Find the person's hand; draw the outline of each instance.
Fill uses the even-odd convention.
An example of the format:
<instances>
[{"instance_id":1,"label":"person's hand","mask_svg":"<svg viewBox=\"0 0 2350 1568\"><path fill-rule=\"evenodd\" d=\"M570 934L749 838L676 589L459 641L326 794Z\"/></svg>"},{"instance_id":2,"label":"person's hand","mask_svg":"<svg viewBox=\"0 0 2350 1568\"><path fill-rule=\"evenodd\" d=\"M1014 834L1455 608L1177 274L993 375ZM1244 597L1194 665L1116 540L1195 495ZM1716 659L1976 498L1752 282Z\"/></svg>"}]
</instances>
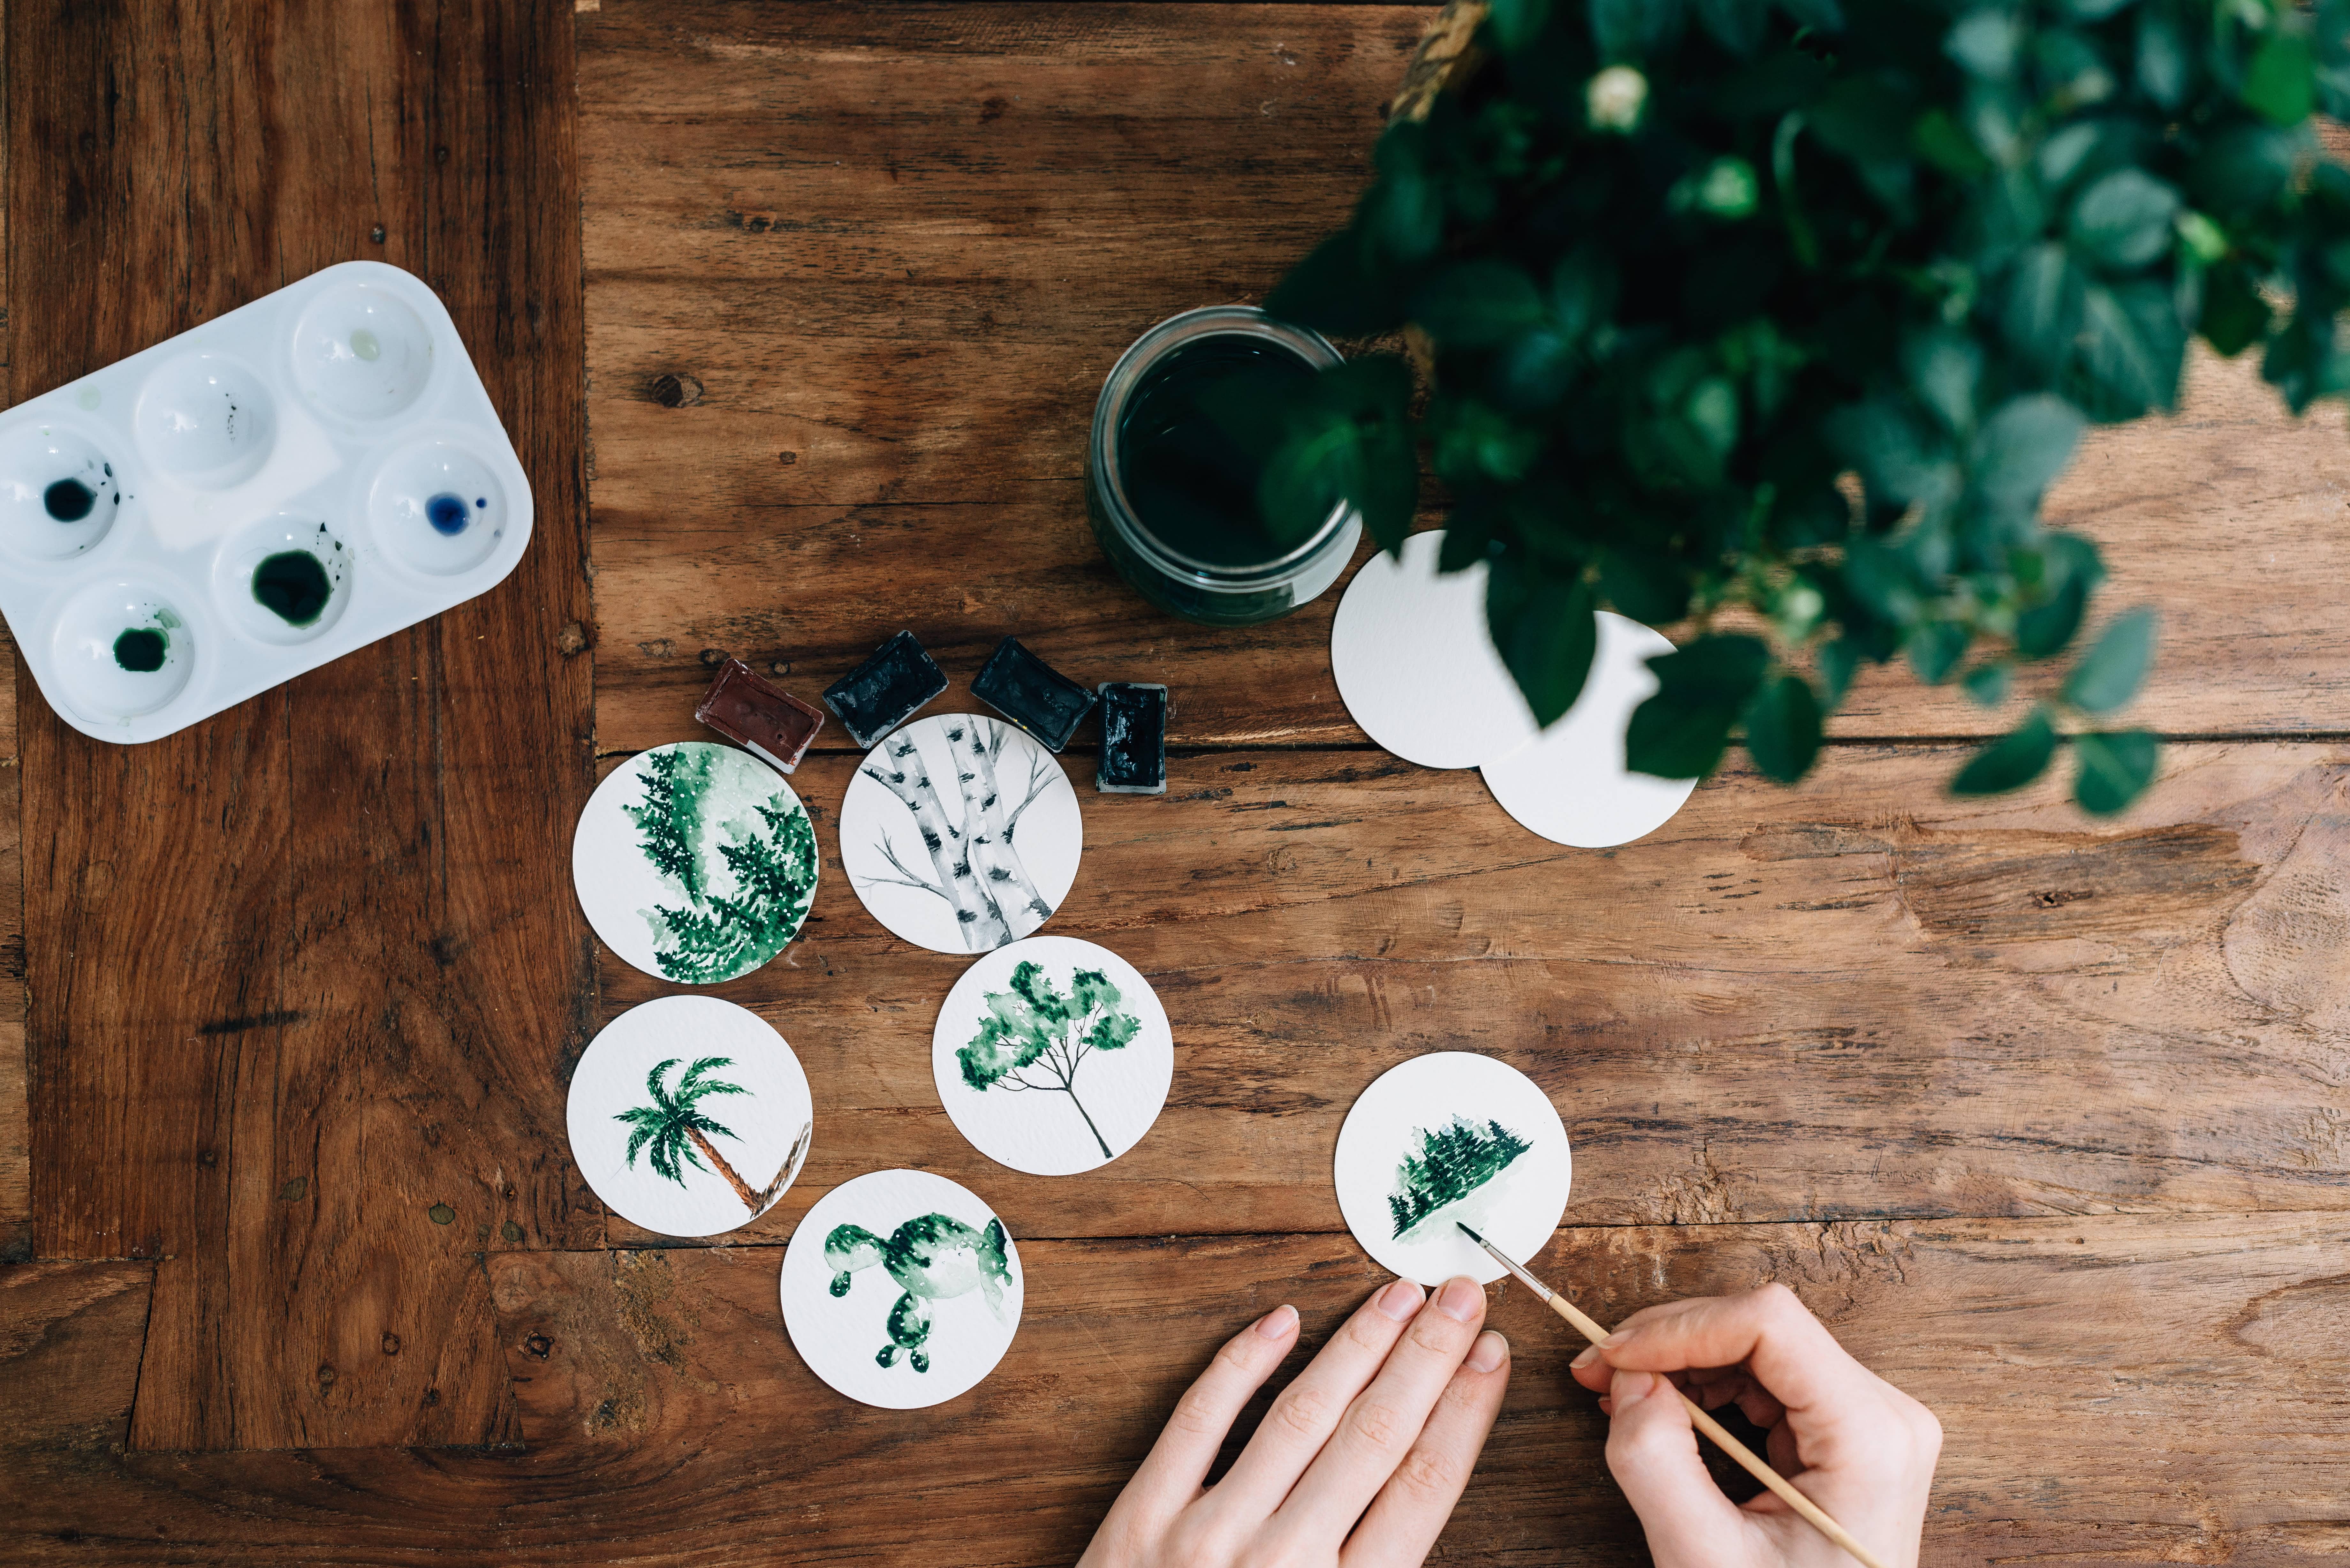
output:
<instances>
[{"instance_id":1,"label":"person's hand","mask_svg":"<svg viewBox=\"0 0 2350 1568\"><path fill-rule=\"evenodd\" d=\"M1496 1417L1508 1377L1508 1345L1499 1333L1479 1332L1487 1304L1481 1286L1458 1277L1430 1299L1417 1283L1398 1279L1371 1296L1276 1399L1228 1473L1211 1488L1203 1480L1237 1416L1293 1346L1299 1329L1295 1309L1282 1305L1229 1341L1178 1403L1165 1430L1109 1511L1080 1563L1080 1568L1232 1568L1259 1564L1410 1565L1421 1563L1449 1517Z\"/></svg>"},{"instance_id":2,"label":"person's hand","mask_svg":"<svg viewBox=\"0 0 2350 1568\"><path fill-rule=\"evenodd\" d=\"M1942 1429L1930 1410L1860 1366L1786 1287L1773 1283L1742 1295L1690 1299L1642 1310L1572 1364L1576 1379L1596 1393L1611 1420L1606 1456L1611 1471L1639 1517L1657 1568L1856 1568L1849 1557L1767 1490L1742 1506L1731 1504L1708 1475L1679 1388L1709 1411L1733 1402L1768 1435L1768 1462L1888 1565L1914 1565Z\"/></svg>"}]
</instances>

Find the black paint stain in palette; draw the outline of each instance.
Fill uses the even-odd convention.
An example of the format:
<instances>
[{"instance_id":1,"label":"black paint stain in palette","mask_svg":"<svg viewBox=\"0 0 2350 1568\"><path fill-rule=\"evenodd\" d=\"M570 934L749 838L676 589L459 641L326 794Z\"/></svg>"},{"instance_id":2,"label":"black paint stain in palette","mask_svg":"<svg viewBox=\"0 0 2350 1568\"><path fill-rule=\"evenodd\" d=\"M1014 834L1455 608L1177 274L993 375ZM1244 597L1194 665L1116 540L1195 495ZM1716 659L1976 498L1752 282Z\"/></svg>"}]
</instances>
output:
<instances>
[{"instance_id":1,"label":"black paint stain in palette","mask_svg":"<svg viewBox=\"0 0 2350 1568\"><path fill-rule=\"evenodd\" d=\"M869 748L946 690L947 677L910 630L902 630L884 643L856 670L822 691L822 698L858 746Z\"/></svg>"},{"instance_id":2,"label":"black paint stain in palette","mask_svg":"<svg viewBox=\"0 0 2350 1568\"><path fill-rule=\"evenodd\" d=\"M69 524L84 521L90 515L99 498L99 489L78 478L69 476L57 480L47 486L44 493L44 507L52 520ZM110 463L99 464L105 483L110 484L113 479ZM119 491L108 494L109 503L120 503Z\"/></svg>"},{"instance_id":3,"label":"black paint stain in palette","mask_svg":"<svg viewBox=\"0 0 2350 1568\"><path fill-rule=\"evenodd\" d=\"M123 630L113 642L113 655L119 667L133 673L153 673L162 669L169 652L169 639L165 630L151 628L134 628Z\"/></svg>"},{"instance_id":4,"label":"black paint stain in palette","mask_svg":"<svg viewBox=\"0 0 2350 1568\"><path fill-rule=\"evenodd\" d=\"M1099 700L1094 691L1055 670L1009 636L1000 643L972 684L972 694L989 704L1055 753L1063 750L1079 724Z\"/></svg>"}]
</instances>

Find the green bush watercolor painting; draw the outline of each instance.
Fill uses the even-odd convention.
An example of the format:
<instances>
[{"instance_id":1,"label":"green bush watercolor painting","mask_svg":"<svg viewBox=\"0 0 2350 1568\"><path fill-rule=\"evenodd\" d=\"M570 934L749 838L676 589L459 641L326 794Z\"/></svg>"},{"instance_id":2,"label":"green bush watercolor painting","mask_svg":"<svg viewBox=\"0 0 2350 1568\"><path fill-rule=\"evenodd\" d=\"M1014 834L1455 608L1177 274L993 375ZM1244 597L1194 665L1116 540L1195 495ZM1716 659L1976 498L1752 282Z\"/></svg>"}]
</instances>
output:
<instances>
[{"instance_id":1,"label":"green bush watercolor painting","mask_svg":"<svg viewBox=\"0 0 2350 1568\"><path fill-rule=\"evenodd\" d=\"M879 1264L901 1291L888 1312L884 1326L888 1339L873 1357L877 1366L889 1369L903 1355L915 1373L928 1373L933 1303L979 1291L992 1312L1001 1322L1005 1293L1014 1282L1007 1250L1007 1235L1000 1220L991 1218L983 1230L944 1214L932 1211L904 1221L886 1240L857 1223L837 1225L827 1236L823 1258L833 1272L828 1293L837 1299L849 1293L855 1272Z\"/></svg>"},{"instance_id":2,"label":"green bush watercolor painting","mask_svg":"<svg viewBox=\"0 0 2350 1568\"><path fill-rule=\"evenodd\" d=\"M743 753L708 743L658 748L637 761L639 798L622 808L638 831L638 850L673 898L638 911L650 931L653 959L662 977L687 983L712 984L734 978L769 962L792 941L808 913L817 877L814 829L805 809L770 770Z\"/></svg>"},{"instance_id":3,"label":"green bush watercolor painting","mask_svg":"<svg viewBox=\"0 0 2350 1568\"><path fill-rule=\"evenodd\" d=\"M715 1135L741 1144L740 1137L711 1117L700 1106L707 1098L748 1094L740 1085L708 1075L733 1064L730 1057L715 1056L696 1059L672 1088L664 1088L664 1077L681 1059L671 1058L659 1063L647 1076L647 1092L652 1103L617 1113L614 1118L632 1127L624 1158L632 1169L641 1150L656 1174L684 1188L686 1168L712 1169L727 1182L753 1218L764 1212L795 1177L812 1137L812 1121L806 1121L773 1179L761 1189L753 1189L710 1140Z\"/></svg>"},{"instance_id":4,"label":"green bush watercolor painting","mask_svg":"<svg viewBox=\"0 0 2350 1568\"><path fill-rule=\"evenodd\" d=\"M1014 969L1007 991L987 992L978 1031L956 1054L963 1081L974 1090L1058 1092L1066 1096L1107 1162L1116 1155L1076 1095L1076 1081L1080 1065L1092 1052L1123 1050L1142 1029L1139 1017L1123 1010L1123 994L1102 970L1075 969L1066 990L1058 989L1038 963L1024 961Z\"/></svg>"},{"instance_id":5,"label":"green bush watercolor painting","mask_svg":"<svg viewBox=\"0 0 2350 1568\"><path fill-rule=\"evenodd\" d=\"M1449 1125L1433 1129L1415 1128L1415 1147L1404 1155L1396 1171L1396 1189L1387 1197L1397 1239L1404 1238L1440 1210L1459 1202L1487 1184L1534 1146L1490 1117L1481 1125L1456 1114Z\"/></svg>"}]
</instances>

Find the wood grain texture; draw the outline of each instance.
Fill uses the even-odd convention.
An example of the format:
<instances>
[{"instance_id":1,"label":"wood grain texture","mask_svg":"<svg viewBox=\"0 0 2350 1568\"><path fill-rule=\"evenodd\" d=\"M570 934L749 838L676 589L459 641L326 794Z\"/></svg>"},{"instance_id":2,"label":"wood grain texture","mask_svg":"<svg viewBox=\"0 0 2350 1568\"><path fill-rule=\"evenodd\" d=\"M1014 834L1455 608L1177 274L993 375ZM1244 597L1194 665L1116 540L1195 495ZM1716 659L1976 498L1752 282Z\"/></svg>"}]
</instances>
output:
<instances>
[{"instance_id":1,"label":"wood grain texture","mask_svg":"<svg viewBox=\"0 0 2350 1568\"><path fill-rule=\"evenodd\" d=\"M1792 793L1744 774L1709 784L1657 835L1609 853L1565 850L1519 830L1469 773L1433 773L1364 753L1214 753L1176 759L1166 797L1098 796L1080 779L1087 855L1051 929L1107 943L1149 977L1173 1024L1177 1066L1167 1108L1145 1143L1080 1181L1001 1171L965 1144L939 1106L929 1062L938 1005L967 960L909 950L868 916L840 873L834 813L853 763L813 759L794 782L816 812L825 879L802 941L783 960L716 991L773 1021L807 1064L819 1124L806 1178L748 1233L780 1239L823 1190L863 1170L902 1164L938 1169L988 1193L1017 1234L1054 1236L1340 1230L1328 1173L1339 1121L1367 1082L1408 1055L1447 1047L1492 1052L1527 1071L1556 1102L1577 1147L1576 1214L1609 1223L2350 1207L2350 1040L2337 998L2350 948L2338 911L2338 864L2350 846L2344 753L2306 742L2180 745L2165 781L2123 822L2085 826L2053 783L2012 799L1955 803L1939 794L1947 748L1833 749L1817 780ZM668 989L607 958L608 1012Z\"/></svg>"},{"instance_id":2,"label":"wood grain texture","mask_svg":"<svg viewBox=\"0 0 2350 1568\"><path fill-rule=\"evenodd\" d=\"M600 1222L577 1211L559 1137L561 1064L582 1044L593 978L577 911L543 893L588 783L590 669L557 649L563 626L584 620L577 251L572 224L571 15L538 5L321 5L256 8L212 0L160 0L118 7L11 8L11 59L42 62L10 82L12 188L57 192L13 237L12 354L19 391L44 389L348 257L376 256L415 270L444 296L520 452L536 495L537 537L519 572L493 594L162 742L133 749L96 744L66 729L21 680L30 896L36 1247L42 1257L157 1260L132 1443L172 1448L499 1440L508 1435L503 1370L484 1357L487 1244L593 1244Z\"/></svg>"},{"instance_id":3,"label":"wood grain texture","mask_svg":"<svg viewBox=\"0 0 2350 1568\"><path fill-rule=\"evenodd\" d=\"M1169 683L1177 741L1200 745L1360 741L1327 671L1330 596L1285 620L1245 632L1208 632L1156 614L1120 585L1089 537L1082 501L1083 447L1096 394L1115 357L1152 321L1198 305L1257 298L1352 206L1381 113L1426 14L1418 7L1185 5L760 6L733 0L619 1L583 23L584 193L600 639L599 746L608 753L687 737L705 648L788 667L809 693L905 625L962 679L1009 632L1076 677ZM2134 719L2169 733L2350 731L2350 605L2299 589L2350 567L2350 440L2338 405L2293 421L2251 365L2198 356L2178 416L2096 433L2048 504L2051 519L2096 536L2115 571L2101 614L2147 602L2163 612L2162 658ZM1833 728L1846 738L1977 735L2013 723L2022 704L1991 714L1895 670L1865 677ZM647 389L661 374L691 375L704 390L690 407L662 407Z\"/></svg>"},{"instance_id":4,"label":"wood grain texture","mask_svg":"<svg viewBox=\"0 0 2350 1568\"><path fill-rule=\"evenodd\" d=\"M317 1451L236 1456L130 1454L91 1439L120 1428L130 1379L107 1347L135 1327L140 1265L43 1265L0 1275L0 1288L34 1297L0 1348L0 1403L17 1409L43 1393L34 1432L0 1431L0 1527L14 1562L253 1561L731 1563L1067 1563L1214 1345L1283 1299L1301 1305L1309 1349L1378 1279L1343 1237L1252 1237L1022 1242L1028 1301L1018 1339L989 1381L940 1409L892 1413L847 1404L808 1375L783 1336L775 1304L779 1248L505 1253L493 1261L501 1340L514 1367L528 1451ZM1535 1262L1609 1319L1657 1300L1780 1281L1794 1288L1863 1361L1938 1409L1949 1434L1925 1536L1924 1563L2329 1563L2350 1547L2337 1389L2350 1372L2350 1291L2342 1279L2345 1216L2333 1213L1567 1229ZM1435 1560L1482 1565L1645 1562L1636 1526L1605 1470L1603 1419L1565 1372L1573 1340L1528 1294L1500 1286L1490 1320L1513 1342L1513 1381L1503 1417Z\"/></svg>"}]
</instances>

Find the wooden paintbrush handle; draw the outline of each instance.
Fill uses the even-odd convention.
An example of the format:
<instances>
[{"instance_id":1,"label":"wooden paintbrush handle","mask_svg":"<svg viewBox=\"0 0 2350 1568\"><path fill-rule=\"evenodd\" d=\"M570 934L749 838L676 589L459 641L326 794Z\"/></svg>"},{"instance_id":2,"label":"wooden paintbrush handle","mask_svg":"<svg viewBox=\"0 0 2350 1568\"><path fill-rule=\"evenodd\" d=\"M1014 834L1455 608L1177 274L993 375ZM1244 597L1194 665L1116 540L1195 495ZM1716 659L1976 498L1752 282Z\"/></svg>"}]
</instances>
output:
<instances>
[{"instance_id":1,"label":"wooden paintbrush handle","mask_svg":"<svg viewBox=\"0 0 2350 1568\"><path fill-rule=\"evenodd\" d=\"M1869 1568L1886 1568L1885 1564L1832 1518L1684 1394L1679 1394L1695 1427L1726 1454L1839 1547ZM1610 1331L1573 1306L1563 1295L1554 1293L1547 1299L1552 1309L1596 1346Z\"/></svg>"}]
</instances>

